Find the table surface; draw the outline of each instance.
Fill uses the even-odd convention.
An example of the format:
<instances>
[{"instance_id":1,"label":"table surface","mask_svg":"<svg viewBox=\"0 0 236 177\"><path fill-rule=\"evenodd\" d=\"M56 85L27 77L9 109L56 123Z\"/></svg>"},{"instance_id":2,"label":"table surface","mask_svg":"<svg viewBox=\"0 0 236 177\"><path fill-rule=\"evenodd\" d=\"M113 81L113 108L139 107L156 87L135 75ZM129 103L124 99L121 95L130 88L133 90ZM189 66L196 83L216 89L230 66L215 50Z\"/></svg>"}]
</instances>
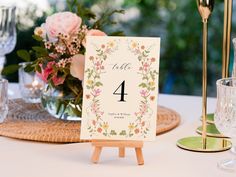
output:
<instances>
[{"instance_id":1,"label":"table surface","mask_svg":"<svg viewBox=\"0 0 236 177\"><path fill-rule=\"evenodd\" d=\"M94 164L90 162L91 155L93 150L90 143L56 144L52 144L19 140L2 137L0 137L0 177L89 177L111 177L120 176L151 177L155 176L162 177L235 177L236 173L225 172L217 168L217 162L223 159L233 157L229 151L214 153L199 153L182 150L176 146L176 141L181 138L188 136L196 135L195 130L201 123L199 119L201 112L201 98L193 96L171 95L160 94L159 99L159 104L173 109L180 113L182 120L180 125L170 132L157 136L155 142L145 142L143 150L145 165L141 166L136 165L136 159L134 149L127 149L126 158L117 158L117 148L105 148L102 152L99 164ZM10 98L15 98L20 97L19 89L17 84L10 84L9 89ZM215 98L208 98L208 112L214 112L216 100Z\"/></svg>"}]
</instances>

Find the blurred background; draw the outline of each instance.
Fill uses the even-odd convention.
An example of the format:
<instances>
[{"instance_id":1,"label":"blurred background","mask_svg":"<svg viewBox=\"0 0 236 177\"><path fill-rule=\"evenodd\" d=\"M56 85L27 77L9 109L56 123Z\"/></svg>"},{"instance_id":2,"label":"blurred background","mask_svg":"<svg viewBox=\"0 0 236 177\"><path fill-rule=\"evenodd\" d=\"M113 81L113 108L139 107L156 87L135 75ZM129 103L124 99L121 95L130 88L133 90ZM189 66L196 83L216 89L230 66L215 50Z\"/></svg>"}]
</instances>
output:
<instances>
[{"instance_id":1,"label":"blurred background","mask_svg":"<svg viewBox=\"0 0 236 177\"><path fill-rule=\"evenodd\" d=\"M122 30L128 36L151 36L149 37L161 36L160 83L160 93L194 95L201 95L202 61L202 28L201 19L199 15L195 1L177 0L77 0L86 6L91 8L94 13L99 14L107 9L124 9L126 14L116 14L113 18L120 23L112 27L112 30ZM17 44L15 49L11 54L7 55L7 61L5 66L22 62L16 55L16 51L20 49L29 49L35 45L35 41L31 37L36 26L40 26L45 20L46 16L56 12L68 10L65 0L6 0L10 3L14 3L17 7ZM223 0L216 0L214 11L209 22L209 47L208 70L208 96L215 96L216 90L215 83L217 79L221 78L222 42L223 20L223 13L224 5ZM236 15L233 14L232 25L232 37L236 36ZM12 82L18 81L17 73L5 76ZM231 57L230 68L232 68L233 56L233 49L231 45ZM107 32L111 31L111 27L105 30ZM234 0L234 9L236 9L236 3ZM0 0L0 5L4 0Z\"/></svg>"}]
</instances>

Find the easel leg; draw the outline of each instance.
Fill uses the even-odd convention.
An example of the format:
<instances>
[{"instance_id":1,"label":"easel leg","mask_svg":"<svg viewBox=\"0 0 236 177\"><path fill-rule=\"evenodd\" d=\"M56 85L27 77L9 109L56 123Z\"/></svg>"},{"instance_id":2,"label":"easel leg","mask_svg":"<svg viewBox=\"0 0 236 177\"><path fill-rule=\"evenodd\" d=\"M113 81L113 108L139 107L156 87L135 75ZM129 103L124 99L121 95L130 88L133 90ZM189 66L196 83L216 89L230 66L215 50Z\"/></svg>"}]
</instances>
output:
<instances>
[{"instance_id":1,"label":"easel leg","mask_svg":"<svg viewBox=\"0 0 236 177\"><path fill-rule=\"evenodd\" d=\"M137 161L138 165L143 165L144 163L143 155L142 152L143 142L141 141L121 141L113 140L115 141L103 140L92 140L92 146L95 146L94 151L91 159L93 163L98 163L101 152L103 147L115 147L119 149L119 157L125 157L125 148L135 148Z\"/></svg>"},{"instance_id":2,"label":"easel leg","mask_svg":"<svg viewBox=\"0 0 236 177\"><path fill-rule=\"evenodd\" d=\"M92 156L92 162L94 163L98 163L99 159L102 149L102 147L95 147L94 150L94 152Z\"/></svg>"},{"instance_id":3,"label":"easel leg","mask_svg":"<svg viewBox=\"0 0 236 177\"><path fill-rule=\"evenodd\" d=\"M125 157L125 148L123 147L119 147L119 157Z\"/></svg>"},{"instance_id":4,"label":"easel leg","mask_svg":"<svg viewBox=\"0 0 236 177\"><path fill-rule=\"evenodd\" d=\"M138 165L143 165L144 163L143 154L142 153L142 149L140 148L135 148L136 154Z\"/></svg>"}]
</instances>

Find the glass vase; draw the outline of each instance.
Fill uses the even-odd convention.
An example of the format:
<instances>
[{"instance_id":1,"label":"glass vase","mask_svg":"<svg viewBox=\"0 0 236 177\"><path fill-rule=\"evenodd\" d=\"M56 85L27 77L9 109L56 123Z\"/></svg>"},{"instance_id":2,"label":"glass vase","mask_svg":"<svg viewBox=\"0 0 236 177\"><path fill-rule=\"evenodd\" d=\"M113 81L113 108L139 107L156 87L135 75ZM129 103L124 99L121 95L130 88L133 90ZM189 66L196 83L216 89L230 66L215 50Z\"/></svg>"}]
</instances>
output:
<instances>
[{"instance_id":1,"label":"glass vase","mask_svg":"<svg viewBox=\"0 0 236 177\"><path fill-rule=\"evenodd\" d=\"M41 103L44 109L50 114L56 118L64 120L80 121L81 119L82 105L82 94L81 95L81 96L70 94L72 93L66 93L65 91L56 89L54 88L50 88L47 86L46 86L42 94L41 99ZM82 92L82 90L81 89L81 94Z\"/></svg>"}]
</instances>

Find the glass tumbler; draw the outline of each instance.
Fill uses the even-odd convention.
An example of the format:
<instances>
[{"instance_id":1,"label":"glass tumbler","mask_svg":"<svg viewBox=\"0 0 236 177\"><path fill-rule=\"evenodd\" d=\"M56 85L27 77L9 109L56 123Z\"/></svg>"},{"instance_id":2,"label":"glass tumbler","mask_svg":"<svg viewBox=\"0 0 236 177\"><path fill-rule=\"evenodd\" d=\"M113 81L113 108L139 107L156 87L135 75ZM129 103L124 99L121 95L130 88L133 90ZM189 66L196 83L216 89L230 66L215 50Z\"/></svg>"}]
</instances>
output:
<instances>
[{"instance_id":1,"label":"glass tumbler","mask_svg":"<svg viewBox=\"0 0 236 177\"><path fill-rule=\"evenodd\" d=\"M225 159L221 161L218 163L218 167L222 169L232 171L236 171L236 149L235 145L236 135L236 78L223 78L225 79L221 79L216 82L217 88L217 103L216 110L214 118L214 121L217 128L221 133L228 137L230 137L233 144L231 150L234 155L235 156L230 159Z\"/></svg>"},{"instance_id":2,"label":"glass tumbler","mask_svg":"<svg viewBox=\"0 0 236 177\"><path fill-rule=\"evenodd\" d=\"M2 123L6 117L8 113L8 93L7 95L8 87L8 81L5 79L0 79L0 123Z\"/></svg>"},{"instance_id":3,"label":"glass tumbler","mask_svg":"<svg viewBox=\"0 0 236 177\"><path fill-rule=\"evenodd\" d=\"M18 71L19 77L19 84L20 92L24 101L28 103L40 103L41 101L41 94L44 87L44 82L39 78L35 72L31 72L29 73L24 71L24 68L30 63L28 62L22 62L24 63L19 63L20 67Z\"/></svg>"}]
</instances>

